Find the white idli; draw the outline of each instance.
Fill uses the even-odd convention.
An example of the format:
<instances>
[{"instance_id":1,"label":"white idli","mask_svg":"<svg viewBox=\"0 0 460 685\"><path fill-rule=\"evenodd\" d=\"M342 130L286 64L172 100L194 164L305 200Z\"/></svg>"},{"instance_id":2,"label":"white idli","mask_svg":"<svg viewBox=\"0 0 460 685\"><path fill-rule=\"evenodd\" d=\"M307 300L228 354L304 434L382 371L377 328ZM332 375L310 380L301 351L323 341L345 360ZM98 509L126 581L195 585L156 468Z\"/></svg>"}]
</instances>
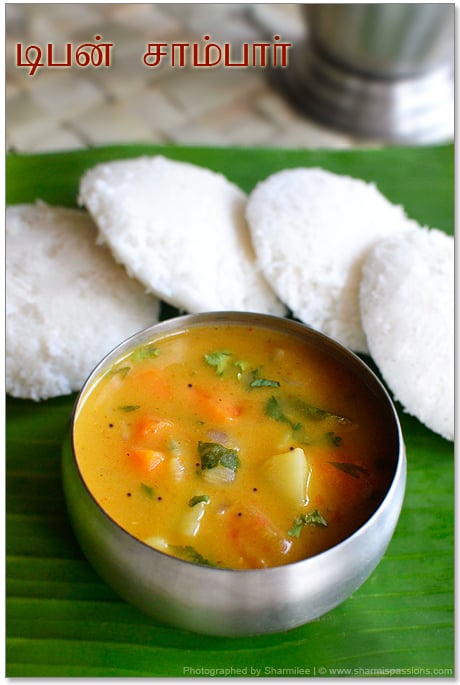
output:
<instances>
[{"instance_id":1,"label":"white idli","mask_svg":"<svg viewBox=\"0 0 460 685\"><path fill-rule=\"evenodd\" d=\"M362 262L369 248L380 238L407 228L409 221L402 208L389 202L374 185L351 177L337 175L319 168L297 168L278 172L258 184L249 197L246 213L259 265L277 294L301 321L329 335L357 352L367 352L367 346L360 319L359 306L359 288Z\"/></svg>"},{"instance_id":2,"label":"white idli","mask_svg":"<svg viewBox=\"0 0 460 685\"><path fill-rule=\"evenodd\" d=\"M99 164L85 173L80 184L79 202L89 210L99 228L99 240L108 245L116 259L151 292L177 308L193 313L212 310L240 310L276 314L283 314L285 309L258 270L244 214L247 196L220 174L188 163L172 161L159 155Z\"/></svg>"},{"instance_id":3,"label":"white idli","mask_svg":"<svg viewBox=\"0 0 460 685\"><path fill-rule=\"evenodd\" d=\"M37 203L33 205L8 206L6 215L6 391L13 396L38 400L66 394L79 389L94 366L115 346L132 334L158 320L159 300L145 293L141 285L129 277L120 265L116 264L108 250L95 244L97 230L87 212Z\"/></svg>"},{"instance_id":4,"label":"white idli","mask_svg":"<svg viewBox=\"0 0 460 685\"><path fill-rule=\"evenodd\" d=\"M378 243L368 255L364 264L360 292L362 321L371 354L393 394L402 404L406 411L416 417L432 430L452 441L454 437L454 239L435 229L421 229L387 238Z\"/></svg>"}]
</instances>

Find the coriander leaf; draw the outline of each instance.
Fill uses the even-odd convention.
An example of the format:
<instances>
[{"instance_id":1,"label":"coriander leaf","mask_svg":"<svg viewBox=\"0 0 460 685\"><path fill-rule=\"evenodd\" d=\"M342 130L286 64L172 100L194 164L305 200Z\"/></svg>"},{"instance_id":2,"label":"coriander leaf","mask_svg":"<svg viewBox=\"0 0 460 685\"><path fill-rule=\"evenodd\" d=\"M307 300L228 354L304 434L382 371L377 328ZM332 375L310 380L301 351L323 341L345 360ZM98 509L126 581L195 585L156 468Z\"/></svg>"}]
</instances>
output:
<instances>
[{"instance_id":1,"label":"coriander leaf","mask_svg":"<svg viewBox=\"0 0 460 685\"><path fill-rule=\"evenodd\" d=\"M345 462L334 462L330 461L329 463L338 469L342 471L355 478L360 478L361 474L369 475L366 469L356 464Z\"/></svg>"},{"instance_id":2,"label":"coriander leaf","mask_svg":"<svg viewBox=\"0 0 460 685\"><path fill-rule=\"evenodd\" d=\"M281 422L287 423L292 425L290 420L284 413L279 402L276 397L272 395L267 401L265 405L265 414L274 420Z\"/></svg>"},{"instance_id":3,"label":"coriander leaf","mask_svg":"<svg viewBox=\"0 0 460 685\"><path fill-rule=\"evenodd\" d=\"M132 356L134 361L140 361L146 359L153 358L157 357L160 353L159 349L152 344L148 344L139 348L135 350Z\"/></svg>"},{"instance_id":4,"label":"coriander leaf","mask_svg":"<svg viewBox=\"0 0 460 685\"><path fill-rule=\"evenodd\" d=\"M234 471L240 466L240 463L237 451L226 447L218 443L200 442L198 444L198 449L201 461L201 470L215 468L216 466L221 465Z\"/></svg>"},{"instance_id":5,"label":"coriander leaf","mask_svg":"<svg viewBox=\"0 0 460 685\"><path fill-rule=\"evenodd\" d=\"M124 378L129 372L130 372L131 368L130 366L125 366L121 367L115 367L115 368L108 371L107 375L118 375L118 374Z\"/></svg>"},{"instance_id":6,"label":"coriander leaf","mask_svg":"<svg viewBox=\"0 0 460 685\"><path fill-rule=\"evenodd\" d=\"M288 535L298 538L303 528L307 525L318 527L327 527L327 523L319 511L316 509L306 514L302 514L294 520L293 525L289 531L288 530Z\"/></svg>"},{"instance_id":7,"label":"coriander leaf","mask_svg":"<svg viewBox=\"0 0 460 685\"><path fill-rule=\"evenodd\" d=\"M215 565L202 556L194 547L188 545L186 546L170 546L170 549L176 554L187 560L197 564L208 566L213 566Z\"/></svg>"},{"instance_id":8,"label":"coriander leaf","mask_svg":"<svg viewBox=\"0 0 460 685\"><path fill-rule=\"evenodd\" d=\"M304 417L313 421L321 421L327 418L334 418L342 424L351 423L351 420L346 417L336 414L324 409L322 409L310 404L301 398L291 396L288 399L289 406L295 411Z\"/></svg>"},{"instance_id":9,"label":"coriander leaf","mask_svg":"<svg viewBox=\"0 0 460 685\"><path fill-rule=\"evenodd\" d=\"M141 483L141 490L145 495L151 499L153 499L154 495L154 491L153 488L144 483Z\"/></svg>"},{"instance_id":10,"label":"coriander leaf","mask_svg":"<svg viewBox=\"0 0 460 685\"><path fill-rule=\"evenodd\" d=\"M216 374L220 376L222 375L232 353L228 351L216 351L209 354L204 355L204 359L208 365L216 367Z\"/></svg>"},{"instance_id":11,"label":"coriander leaf","mask_svg":"<svg viewBox=\"0 0 460 685\"><path fill-rule=\"evenodd\" d=\"M330 412L314 406L306 404L307 403L302 403L302 413L304 413L306 417L314 421L320 421L325 418L333 416Z\"/></svg>"},{"instance_id":12,"label":"coriander leaf","mask_svg":"<svg viewBox=\"0 0 460 685\"><path fill-rule=\"evenodd\" d=\"M250 387L254 388L255 387L278 387L281 385L278 381L261 378L256 378L250 383Z\"/></svg>"},{"instance_id":13,"label":"coriander leaf","mask_svg":"<svg viewBox=\"0 0 460 685\"><path fill-rule=\"evenodd\" d=\"M334 433L335 432L326 432L324 436L324 438L326 442L331 444L334 446L339 446L342 441L342 438Z\"/></svg>"},{"instance_id":14,"label":"coriander leaf","mask_svg":"<svg viewBox=\"0 0 460 685\"><path fill-rule=\"evenodd\" d=\"M324 410L311 406L299 398L293 397L283 398L283 405L275 396L271 396L267 401L265 405L265 414L276 421L287 423L291 428L293 432L293 436L297 441L307 445L324 443L338 446L343 439L332 431L326 432L323 436L317 439L310 438L307 430L301 422L295 420L298 416L317 421L321 420L327 417L333 417L341 423L349 420L330 413ZM285 412L284 407L287 407L289 413Z\"/></svg>"},{"instance_id":15,"label":"coriander leaf","mask_svg":"<svg viewBox=\"0 0 460 685\"><path fill-rule=\"evenodd\" d=\"M323 527L327 527L328 524L319 511L316 509L311 512L305 515L304 516L306 525L319 526Z\"/></svg>"},{"instance_id":16,"label":"coriander leaf","mask_svg":"<svg viewBox=\"0 0 460 685\"><path fill-rule=\"evenodd\" d=\"M302 423L292 421L283 411L281 405L279 401L275 396L271 396L267 401L265 405L265 414L272 419L283 423L287 423L291 428L294 434L297 434L296 437L298 440L299 434L302 430Z\"/></svg>"},{"instance_id":17,"label":"coriander leaf","mask_svg":"<svg viewBox=\"0 0 460 685\"><path fill-rule=\"evenodd\" d=\"M141 405L122 405L117 408L125 412L131 412L135 411L140 408Z\"/></svg>"},{"instance_id":18,"label":"coriander leaf","mask_svg":"<svg viewBox=\"0 0 460 685\"><path fill-rule=\"evenodd\" d=\"M240 370L238 371L237 375L238 379L240 379L242 375L246 370L247 366L246 362L242 360L236 360L233 365Z\"/></svg>"},{"instance_id":19,"label":"coriander leaf","mask_svg":"<svg viewBox=\"0 0 460 685\"><path fill-rule=\"evenodd\" d=\"M276 380L272 380L260 377L261 370L261 366L251 372L252 379L249 384L249 388L266 387L279 387L280 383Z\"/></svg>"},{"instance_id":20,"label":"coriander leaf","mask_svg":"<svg viewBox=\"0 0 460 685\"><path fill-rule=\"evenodd\" d=\"M198 504L201 503L207 503L211 500L210 499L208 495L198 495L191 498L188 503L189 507L193 507Z\"/></svg>"},{"instance_id":21,"label":"coriander leaf","mask_svg":"<svg viewBox=\"0 0 460 685\"><path fill-rule=\"evenodd\" d=\"M288 532L288 535L292 537L299 538L301 532L305 524L304 523L303 521L300 517L295 519L291 528Z\"/></svg>"}]
</instances>

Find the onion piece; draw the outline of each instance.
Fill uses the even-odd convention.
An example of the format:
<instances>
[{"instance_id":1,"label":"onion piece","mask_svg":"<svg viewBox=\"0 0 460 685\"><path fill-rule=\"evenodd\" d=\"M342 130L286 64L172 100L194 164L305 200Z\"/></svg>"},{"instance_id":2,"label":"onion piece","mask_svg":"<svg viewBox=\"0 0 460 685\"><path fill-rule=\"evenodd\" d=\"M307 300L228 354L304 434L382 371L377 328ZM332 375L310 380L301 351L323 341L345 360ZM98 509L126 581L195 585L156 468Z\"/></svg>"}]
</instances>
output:
<instances>
[{"instance_id":1,"label":"onion piece","mask_svg":"<svg viewBox=\"0 0 460 685\"><path fill-rule=\"evenodd\" d=\"M171 474L174 479L178 481L182 480L185 476L185 465L182 459L178 456L170 457L169 463L169 467L171 471Z\"/></svg>"},{"instance_id":2,"label":"onion piece","mask_svg":"<svg viewBox=\"0 0 460 685\"><path fill-rule=\"evenodd\" d=\"M215 467L211 469L206 469L202 471L203 479L212 484L217 485L226 484L234 481L236 475L234 471L220 464Z\"/></svg>"},{"instance_id":3,"label":"onion piece","mask_svg":"<svg viewBox=\"0 0 460 685\"><path fill-rule=\"evenodd\" d=\"M212 429L207 431L207 437L214 442L221 444L225 444L229 442L229 437L225 432L218 430Z\"/></svg>"},{"instance_id":4,"label":"onion piece","mask_svg":"<svg viewBox=\"0 0 460 685\"><path fill-rule=\"evenodd\" d=\"M181 533L190 537L195 537L200 529L201 520L205 514L207 502L200 502L184 513L180 526Z\"/></svg>"}]
</instances>

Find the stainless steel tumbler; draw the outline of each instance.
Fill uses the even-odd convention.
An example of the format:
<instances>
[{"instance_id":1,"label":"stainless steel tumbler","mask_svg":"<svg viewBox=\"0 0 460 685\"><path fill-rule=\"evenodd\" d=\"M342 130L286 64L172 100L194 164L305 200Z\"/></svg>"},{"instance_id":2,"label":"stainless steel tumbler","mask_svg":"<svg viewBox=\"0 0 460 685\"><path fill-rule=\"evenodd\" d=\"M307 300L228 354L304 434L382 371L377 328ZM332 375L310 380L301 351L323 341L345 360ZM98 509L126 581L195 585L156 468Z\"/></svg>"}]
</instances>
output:
<instances>
[{"instance_id":1,"label":"stainless steel tumbler","mask_svg":"<svg viewBox=\"0 0 460 685\"><path fill-rule=\"evenodd\" d=\"M404 143L441 142L454 136L454 4L416 3L374 4L311 4L302 6L307 28L307 42L294 48L292 62L283 75L284 86L289 95L304 112L329 125L361 136Z\"/></svg>"}]
</instances>

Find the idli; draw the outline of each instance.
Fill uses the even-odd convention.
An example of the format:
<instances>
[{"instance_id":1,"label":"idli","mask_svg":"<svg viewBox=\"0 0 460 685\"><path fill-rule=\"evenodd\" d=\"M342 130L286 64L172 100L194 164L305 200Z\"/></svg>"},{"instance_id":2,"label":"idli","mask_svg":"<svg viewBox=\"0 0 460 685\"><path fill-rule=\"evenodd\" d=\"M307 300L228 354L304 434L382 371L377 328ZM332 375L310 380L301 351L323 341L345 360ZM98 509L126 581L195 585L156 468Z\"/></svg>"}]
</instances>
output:
<instances>
[{"instance_id":1,"label":"idli","mask_svg":"<svg viewBox=\"0 0 460 685\"><path fill-rule=\"evenodd\" d=\"M144 157L102 163L87 171L80 181L79 201L91 213L99 229L99 240L108 245L116 259L151 292L175 307L193 313L211 310L237 310L282 314L286 311L257 267L245 216L246 195L222 175L189 163L173 161L160 156Z\"/></svg>"},{"instance_id":2,"label":"idli","mask_svg":"<svg viewBox=\"0 0 460 685\"><path fill-rule=\"evenodd\" d=\"M279 297L301 321L329 335L357 352L367 352L367 346L360 319L359 304L359 287L362 263L370 247L379 239L407 228L410 222L402 208L389 202L373 184L317 168L296 168L277 172L258 184L249 196L246 213L259 266Z\"/></svg>"},{"instance_id":3,"label":"idli","mask_svg":"<svg viewBox=\"0 0 460 685\"><path fill-rule=\"evenodd\" d=\"M114 261L108 250L95 244L96 228L88 214L80 210L49 206L39 203L11 206L6 209L6 391L16 397L38 400L66 394L79 389L95 365L115 346L132 334L158 320L159 303L157 299L145 293L143 287L127 275L123 268Z\"/></svg>"},{"instance_id":4,"label":"idli","mask_svg":"<svg viewBox=\"0 0 460 685\"><path fill-rule=\"evenodd\" d=\"M368 254L363 267L360 295L362 321L371 354L389 387L406 411L416 417L432 430L452 441L454 437L454 239L438 230L421 229L389 237L379 242Z\"/></svg>"}]
</instances>

